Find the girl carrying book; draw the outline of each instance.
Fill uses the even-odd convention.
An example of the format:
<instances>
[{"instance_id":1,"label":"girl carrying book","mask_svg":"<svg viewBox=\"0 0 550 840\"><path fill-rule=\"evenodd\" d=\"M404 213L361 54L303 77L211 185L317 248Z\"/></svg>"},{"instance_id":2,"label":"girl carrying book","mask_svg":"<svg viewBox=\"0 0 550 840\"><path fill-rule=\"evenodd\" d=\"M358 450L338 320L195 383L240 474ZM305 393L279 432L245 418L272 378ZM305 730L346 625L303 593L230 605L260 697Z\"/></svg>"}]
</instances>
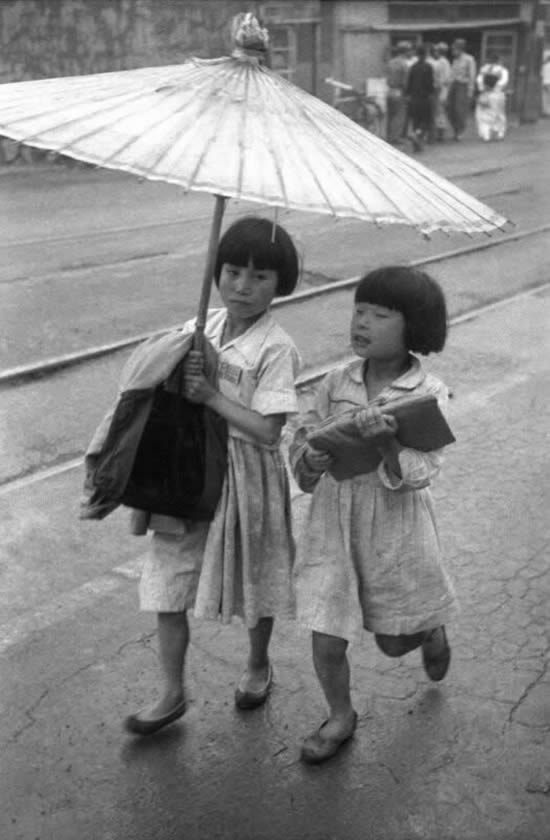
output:
<instances>
[{"instance_id":1,"label":"girl carrying book","mask_svg":"<svg viewBox=\"0 0 550 840\"><path fill-rule=\"evenodd\" d=\"M444 295L438 284L426 274L410 267L390 266L371 271L357 285L351 323L351 347L359 358L328 373L320 387L315 406L295 434L291 449L291 465L301 490L312 494L296 566L298 620L312 630L313 664L330 711L328 719L304 741L301 757L307 763L319 763L331 757L352 736L358 721L350 696L350 671L346 647L365 629L374 633L377 645L387 656L398 657L420 647L425 671L431 680L440 681L447 672L451 655L444 626L455 607L455 594L443 565L430 486L442 463L441 451L422 452L399 445L396 420L384 411L383 403L398 397L433 394L442 408L448 401L447 387L433 375L424 372L416 354L442 351L447 335L447 313ZM330 474L332 456L308 444L307 435L326 418L354 409L362 409L359 419L365 437L376 438L381 460L375 471L338 481Z\"/></svg>"}]
</instances>

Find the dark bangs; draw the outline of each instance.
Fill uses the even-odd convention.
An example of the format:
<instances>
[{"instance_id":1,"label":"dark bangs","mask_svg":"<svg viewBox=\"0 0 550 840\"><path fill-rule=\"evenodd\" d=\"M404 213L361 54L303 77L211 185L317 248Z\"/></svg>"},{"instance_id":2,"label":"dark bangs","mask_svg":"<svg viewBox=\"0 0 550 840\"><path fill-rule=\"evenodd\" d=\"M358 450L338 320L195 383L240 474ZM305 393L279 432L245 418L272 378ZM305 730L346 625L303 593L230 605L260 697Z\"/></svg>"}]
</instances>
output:
<instances>
[{"instance_id":1,"label":"dark bangs","mask_svg":"<svg viewBox=\"0 0 550 840\"><path fill-rule=\"evenodd\" d=\"M405 310L408 306L410 299L414 297L409 279L411 270L401 266L388 266L371 271L359 281L355 293L355 302L361 302L384 306L391 309L398 310L405 314Z\"/></svg>"},{"instance_id":2,"label":"dark bangs","mask_svg":"<svg viewBox=\"0 0 550 840\"><path fill-rule=\"evenodd\" d=\"M255 268L259 270L272 270L278 273L277 295L289 295L294 289L298 280L299 264L297 252L290 236L281 226L268 219L257 217L245 217L236 221L226 230L219 243L214 272L215 281L218 284L223 263L227 263L237 266L247 266L251 259Z\"/></svg>"},{"instance_id":3,"label":"dark bangs","mask_svg":"<svg viewBox=\"0 0 550 840\"><path fill-rule=\"evenodd\" d=\"M388 266L374 270L363 277L357 285L354 298L356 303L368 303L382 306L402 312L406 323L406 342L409 350L426 355L431 352L437 352L443 349L447 333L447 310L444 294L438 283L426 273L408 266Z\"/></svg>"}]
</instances>

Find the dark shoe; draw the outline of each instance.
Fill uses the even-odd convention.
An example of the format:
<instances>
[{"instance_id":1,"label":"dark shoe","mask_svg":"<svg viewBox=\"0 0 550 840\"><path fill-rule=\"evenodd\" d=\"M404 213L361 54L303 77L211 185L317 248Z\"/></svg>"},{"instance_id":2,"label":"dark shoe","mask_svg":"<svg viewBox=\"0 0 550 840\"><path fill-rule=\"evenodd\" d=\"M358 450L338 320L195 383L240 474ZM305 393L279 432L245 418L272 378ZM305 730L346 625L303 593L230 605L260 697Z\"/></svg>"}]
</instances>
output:
<instances>
[{"instance_id":1,"label":"dark shoe","mask_svg":"<svg viewBox=\"0 0 550 840\"><path fill-rule=\"evenodd\" d=\"M327 721L324 722L319 729L306 738L303 744L301 752L301 758L305 763L312 764L319 764L329 759L335 755L343 744L350 740L354 733L357 725L357 714L354 712L352 724L349 730L340 737L323 737L321 733Z\"/></svg>"},{"instance_id":2,"label":"dark shoe","mask_svg":"<svg viewBox=\"0 0 550 840\"><path fill-rule=\"evenodd\" d=\"M422 131L416 130L411 138L413 146L413 150L419 152L423 151L423 145L424 137Z\"/></svg>"},{"instance_id":3,"label":"dark shoe","mask_svg":"<svg viewBox=\"0 0 550 840\"><path fill-rule=\"evenodd\" d=\"M273 679L273 670L271 664L269 664L267 679L263 687L257 691L244 690L239 686L235 693L235 705L242 710L250 710L261 706L266 700L271 690Z\"/></svg>"},{"instance_id":4,"label":"dark shoe","mask_svg":"<svg viewBox=\"0 0 550 840\"><path fill-rule=\"evenodd\" d=\"M444 625L427 632L424 640L422 644L422 654L423 666L430 680L435 681L441 681L445 676L449 668L451 653L446 634Z\"/></svg>"},{"instance_id":5,"label":"dark shoe","mask_svg":"<svg viewBox=\"0 0 550 840\"><path fill-rule=\"evenodd\" d=\"M157 718L147 719L143 719L139 717L139 713L127 717L125 721L125 728L129 733L141 735L148 735L153 734L169 724L183 716L186 710L186 701L184 699L178 704L167 714Z\"/></svg>"}]
</instances>

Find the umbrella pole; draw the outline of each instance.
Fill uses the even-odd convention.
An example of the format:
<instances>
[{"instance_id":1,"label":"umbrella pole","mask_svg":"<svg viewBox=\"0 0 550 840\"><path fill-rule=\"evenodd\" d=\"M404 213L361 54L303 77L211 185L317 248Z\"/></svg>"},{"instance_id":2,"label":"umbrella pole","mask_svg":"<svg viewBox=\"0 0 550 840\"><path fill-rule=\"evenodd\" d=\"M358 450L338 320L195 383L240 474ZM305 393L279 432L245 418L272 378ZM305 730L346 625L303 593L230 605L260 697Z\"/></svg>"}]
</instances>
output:
<instances>
[{"instance_id":1,"label":"umbrella pole","mask_svg":"<svg viewBox=\"0 0 550 840\"><path fill-rule=\"evenodd\" d=\"M227 198L220 195L215 195L216 200L213 218L211 225L207 256L198 308L193 345L195 349L202 349L204 333L212 282L216 256L220 235L221 226Z\"/></svg>"}]
</instances>

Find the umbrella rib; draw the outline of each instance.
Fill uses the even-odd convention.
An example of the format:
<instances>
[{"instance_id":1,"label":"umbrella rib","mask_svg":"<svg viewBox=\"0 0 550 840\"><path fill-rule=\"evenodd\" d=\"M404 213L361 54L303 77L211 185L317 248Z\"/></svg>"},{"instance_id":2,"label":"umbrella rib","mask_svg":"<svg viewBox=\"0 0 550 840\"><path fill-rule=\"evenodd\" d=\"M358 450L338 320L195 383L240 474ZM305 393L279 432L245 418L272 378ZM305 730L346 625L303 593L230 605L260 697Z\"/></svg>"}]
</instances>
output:
<instances>
[{"instance_id":1,"label":"umbrella rib","mask_svg":"<svg viewBox=\"0 0 550 840\"><path fill-rule=\"evenodd\" d=\"M436 204L432 197L427 199L439 212L443 212L441 205L445 208L446 201L448 207L454 205L455 212L461 213L467 222L467 218L462 208L466 208L468 214L476 214L478 218L495 225L494 218L497 214L474 197L464 194L479 207L475 208L468 204L460 194L460 190L437 174L426 171L420 165L416 166L414 161L406 160L402 162L397 153L390 146L386 151L388 155L393 155L396 167L391 169L392 173L397 177L401 177L414 190L414 181L411 181L411 170L430 185L435 184L433 178L437 178L437 186L443 194ZM350 126L346 125L348 135L357 146L361 146L355 137L358 127L352 122ZM374 136L370 139L376 144L385 142ZM319 101L315 101L315 106L326 105ZM487 211L491 212L492 216L487 215Z\"/></svg>"},{"instance_id":2,"label":"umbrella rib","mask_svg":"<svg viewBox=\"0 0 550 840\"><path fill-rule=\"evenodd\" d=\"M217 136L217 132L211 132L207 142L203 148L202 152L198 158L188 182L192 184L198 173L209 151ZM219 109L218 126L222 123L224 116L224 107L223 106ZM217 78L211 88L220 87L219 80ZM227 75L229 75L229 71L234 68L229 67Z\"/></svg>"},{"instance_id":3,"label":"umbrella rib","mask_svg":"<svg viewBox=\"0 0 550 840\"><path fill-rule=\"evenodd\" d=\"M143 91L139 91L127 97L122 102L119 100L105 108L105 103L96 109L87 113L86 117L93 117L98 114L107 114L123 106L130 104L134 101L139 101ZM98 129L81 134L74 138L68 143L62 145L56 150L61 153L64 153L74 147L74 144L98 133L104 129L109 127L113 124L105 121L102 126ZM55 125L55 130L66 128L73 124L77 124L81 121L82 117L75 117ZM48 129L45 129L41 132L25 136L24 142L31 145L33 140L39 140ZM59 108L53 108L43 112L39 116L46 116L57 111ZM124 144L123 148L128 144Z\"/></svg>"},{"instance_id":4,"label":"umbrella rib","mask_svg":"<svg viewBox=\"0 0 550 840\"><path fill-rule=\"evenodd\" d=\"M480 219L488 222L494 225L494 221L486 214L484 205L473 197L468 197L482 208L483 212L479 209L471 206L459 195L453 191L458 188L449 189L452 185L448 185L444 178L433 173L438 180L437 187L444 193L435 205L433 198L427 198L438 212L444 212L441 206L443 203L444 207L447 199L448 201L447 207L451 207L454 203L454 211L462 216L467 225L468 220L463 208L471 215L475 215ZM414 191L414 183L410 179L411 176L410 169L414 168L416 174L429 184L433 185L434 181L430 180L428 173L423 172L421 168L413 167L412 162L407 162L409 166L398 166L398 171L391 169L392 173L397 177L401 177ZM356 145L361 146L355 138L356 131L362 130L352 122L349 128L354 130L346 132ZM392 205L397 207L396 203L387 193L379 183L375 183L370 179L373 184L387 199ZM344 154L350 163L359 169L353 158L350 158L349 154L344 150ZM330 139L330 137L326 131L322 123L320 129L322 133ZM372 141L381 143L385 142L379 138L371 137ZM401 216L403 216L403 209L397 208ZM312 123L313 121L306 111L306 116ZM347 127L344 122L340 128ZM396 163L400 163L399 158L396 157ZM325 104L315 102L315 105ZM352 187L350 187L351 191L355 193ZM408 217L410 222L414 221ZM336 124L336 119L332 124Z\"/></svg>"},{"instance_id":5,"label":"umbrella rib","mask_svg":"<svg viewBox=\"0 0 550 840\"><path fill-rule=\"evenodd\" d=\"M143 166L141 170L145 176L152 174L172 149L170 147L166 147L159 153L153 163L148 167ZM203 81L203 83L198 85L194 90L195 95L202 92L204 88L214 88L217 84L219 87L219 77L209 77ZM180 108L173 111L170 115L165 118L165 122L177 115L183 113L188 106L186 101ZM169 90L167 98L177 95L179 91L177 83L169 86ZM193 180L190 178L188 184ZM192 174L194 178L195 173Z\"/></svg>"},{"instance_id":6,"label":"umbrella rib","mask_svg":"<svg viewBox=\"0 0 550 840\"><path fill-rule=\"evenodd\" d=\"M336 171L338 177L346 186L350 192L355 196L359 203L363 206L369 219L374 219L372 211L370 211L347 177L335 163L329 151L332 145L333 138L328 131L325 131L325 126L326 114L322 114L323 119L320 123L316 123L312 118L306 106L301 101L296 102L296 97L292 97L292 101L302 117L313 126L314 130L318 130L327 138L327 142L323 152L330 163L331 167ZM361 170L357 163L345 152L339 150L350 164L355 168L362 177L366 177L378 191L382 193L391 204L395 204L389 195L376 183L372 179L368 174ZM326 192L323 190L315 173L308 161L306 161L311 172L313 172L313 176L321 191L326 197ZM342 127L339 120L331 120L336 131L341 131ZM338 117L344 117L340 113L331 108L330 111L334 110ZM322 104L319 100L314 100L315 105ZM286 80L281 80L284 86ZM335 213L334 207L331 212ZM331 202L327 200L332 208ZM355 127L354 123L350 124Z\"/></svg>"},{"instance_id":7,"label":"umbrella rib","mask_svg":"<svg viewBox=\"0 0 550 840\"><path fill-rule=\"evenodd\" d=\"M305 164L318 188L320 193L322 194L333 215L337 215L335 208L310 162L306 159L304 159ZM276 96L279 98L283 108L283 112L287 102L280 94L280 90L276 89L280 86L276 84L274 88ZM284 127L291 138L295 135L290 126L285 125ZM285 192L285 198L288 206L288 198ZM299 144L297 144L295 148L299 148Z\"/></svg>"},{"instance_id":8,"label":"umbrella rib","mask_svg":"<svg viewBox=\"0 0 550 840\"><path fill-rule=\"evenodd\" d=\"M372 186L396 209L395 218L402 220L403 214L403 210L397 206L396 202L384 188L382 184L374 180L373 177L364 172L344 148L339 150L346 159L363 177L367 177ZM346 176L339 172L339 176L343 180L350 191L365 208L366 211L372 219L374 215L365 204L363 200ZM322 134L330 141L330 134L326 130L322 122L319 127ZM304 108L304 115L309 122L316 125L309 113ZM327 151L327 155L332 166L335 166L331 156ZM387 218L392 218L394 214L390 214ZM341 130L341 126L337 125L336 128ZM330 145L327 142L327 148L330 149ZM354 129L356 124L352 123ZM333 122L341 122L336 120ZM352 140L356 139L352 136Z\"/></svg>"},{"instance_id":9,"label":"umbrella rib","mask_svg":"<svg viewBox=\"0 0 550 840\"><path fill-rule=\"evenodd\" d=\"M308 158L302 158L310 173L320 192L324 197L333 215L337 215L337 211L328 196ZM311 118L307 112L306 108L302 102L296 100L296 96L291 96L290 100L301 116L305 117L308 122L317 130L319 127ZM279 99L283 107L288 104L289 98L284 98L279 90L288 84L282 79L276 76L276 82L274 86L274 92ZM330 160L331 166L337 170L338 177L344 182L352 194L356 196L357 200L364 206L364 204L360 197L350 184L345 176L334 166L334 162ZM284 128L290 135L293 132L285 125ZM301 143L295 143L295 148L300 148ZM294 85L290 90L294 93ZM372 212L368 217L372 219ZM328 146L330 149L330 142ZM354 164L356 169L358 167Z\"/></svg>"},{"instance_id":10,"label":"umbrella rib","mask_svg":"<svg viewBox=\"0 0 550 840\"><path fill-rule=\"evenodd\" d=\"M175 82L163 84L154 90L155 93L161 93L165 94L161 101L167 101L173 96L178 94L181 83ZM170 149L164 148L152 165L148 167L144 166L139 167L139 172L145 176L153 173L158 165L168 153ZM118 148L110 157L105 159L105 165L107 166L122 152L129 148L137 138L135 136ZM157 125L161 125L183 111L188 107L188 103L186 103L168 115ZM208 85L213 86L211 78L209 78L204 81L203 85L198 85L195 90L201 90L202 87ZM199 70L194 65L192 70ZM186 79L188 85L190 80Z\"/></svg>"},{"instance_id":11,"label":"umbrella rib","mask_svg":"<svg viewBox=\"0 0 550 840\"><path fill-rule=\"evenodd\" d=\"M120 93L116 102L111 104L106 107L104 103L93 111L88 112L87 117L93 117L99 114L103 115L129 105L133 102L138 102L143 94L143 89L132 93L121 100ZM55 147L58 153L70 155L76 144L111 127L112 123L105 121L100 127L74 137L71 141ZM117 156L131 145L137 138L137 136L125 142L120 146L108 157L99 159L97 155L86 155L86 159L93 160L103 166L108 167ZM177 93L177 83L163 83L157 88L156 92L167 90L164 101L173 95L174 89ZM26 136L20 141L32 145L34 141L49 144L43 138L44 131ZM55 129L63 129L74 124L78 124L82 117L76 117L55 125ZM59 111L58 105L39 113L38 117L44 117ZM143 167L143 171L139 170L140 174L153 171L152 168ZM24 117L12 122L20 122L28 118ZM164 151L159 160L168 152ZM207 83L212 83L209 78ZM193 66L193 70L199 70Z\"/></svg>"},{"instance_id":12,"label":"umbrella rib","mask_svg":"<svg viewBox=\"0 0 550 840\"><path fill-rule=\"evenodd\" d=\"M283 173L273 145L272 138L268 129L268 123L266 109L261 109L259 113L265 130L264 134L265 142L269 149L275 168L279 182L280 188L283 198L282 206L289 207L289 201ZM264 68L260 68L263 73L267 75L268 78L271 78L271 74L266 72Z\"/></svg>"},{"instance_id":13,"label":"umbrella rib","mask_svg":"<svg viewBox=\"0 0 550 840\"><path fill-rule=\"evenodd\" d=\"M241 109L241 118L239 128L238 141L238 145L240 149L239 164L237 187L237 197L241 197L244 169L244 162L246 147L246 141L245 143L248 108L246 107ZM244 73L244 102L248 104L248 99L250 87L250 74L246 66Z\"/></svg>"}]
</instances>

